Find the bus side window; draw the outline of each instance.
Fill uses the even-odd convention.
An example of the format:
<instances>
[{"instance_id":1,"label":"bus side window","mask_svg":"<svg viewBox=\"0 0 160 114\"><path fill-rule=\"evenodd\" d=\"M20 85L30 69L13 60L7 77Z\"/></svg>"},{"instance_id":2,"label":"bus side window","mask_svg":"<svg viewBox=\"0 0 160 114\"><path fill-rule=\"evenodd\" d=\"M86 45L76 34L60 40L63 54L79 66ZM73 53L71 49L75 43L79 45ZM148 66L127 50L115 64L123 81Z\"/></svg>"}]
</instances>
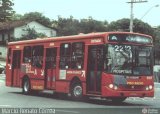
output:
<instances>
[{"instance_id":1,"label":"bus side window","mask_svg":"<svg viewBox=\"0 0 160 114\"><path fill-rule=\"evenodd\" d=\"M29 46L25 46L23 50L23 62L26 63L30 63L31 61L31 47Z\"/></svg>"},{"instance_id":2,"label":"bus side window","mask_svg":"<svg viewBox=\"0 0 160 114\"><path fill-rule=\"evenodd\" d=\"M72 68L75 69L83 69L83 66L84 62L83 64L84 60L84 43L82 42L75 42L77 43L73 43L72 46Z\"/></svg>"},{"instance_id":3,"label":"bus side window","mask_svg":"<svg viewBox=\"0 0 160 114\"><path fill-rule=\"evenodd\" d=\"M34 46L32 50L32 66L34 66L38 68L42 68L43 62L43 53L44 47L40 45L36 46Z\"/></svg>"},{"instance_id":4,"label":"bus side window","mask_svg":"<svg viewBox=\"0 0 160 114\"><path fill-rule=\"evenodd\" d=\"M47 49L46 54L46 68L49 69L53 68L54 70L56 67L56 62L57 50L53 48L49 48L51 49Z\"/></svg>"},{"instance_id":5,"label":"bus side window","mask_svg":"<svg viewBox=\"0 0 160 114\"><path fill-rule=\"evenodd\" d=\"M8 58L8 63L12 62L11 61L11 48L9 48L8 51L7 60Z\"/></svg>"},{"instance_id":6,"label":"bus side window","mask_svg":"<svg viewBox=\"0 0 160 114\"><path fill-rule=\"evenodd\" d=\"M70 56L71 48L71 44L69 43L63 43L62 45L61 43L60 50L60 68L63 69L69 69L70 65Z\"/></svg>"}]
</instances>

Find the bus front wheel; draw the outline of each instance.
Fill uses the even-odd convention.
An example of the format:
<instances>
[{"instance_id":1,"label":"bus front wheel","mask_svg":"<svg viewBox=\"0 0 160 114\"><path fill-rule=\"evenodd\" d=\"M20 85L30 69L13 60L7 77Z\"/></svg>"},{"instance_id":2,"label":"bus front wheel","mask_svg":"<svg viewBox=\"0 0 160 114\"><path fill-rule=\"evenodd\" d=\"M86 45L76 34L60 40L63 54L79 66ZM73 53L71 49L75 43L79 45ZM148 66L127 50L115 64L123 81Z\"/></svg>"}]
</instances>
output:
<instances>
[{"instance_id":1,"label":"bus front wheel","mask_svg":"<svg viewBox=\"0 0 160 114\"><path fill-rule=\"evenodd\" d=\"M73 100L80 100L82 97L83 91L82 87L80 83L73 83L71 87L71 96Z\"/></svg>"},{"instance_id":2,"label":"bus front wheel","mask_svg":"<svg viewBox=\"0 0 160 114\"><path fill-rule=\"evenodd\" d=\"M25 94L29 94L31 92L31 88L29 79L25 79L23 82L22 88L22 92Z\"/></svg>"}]
</instances>

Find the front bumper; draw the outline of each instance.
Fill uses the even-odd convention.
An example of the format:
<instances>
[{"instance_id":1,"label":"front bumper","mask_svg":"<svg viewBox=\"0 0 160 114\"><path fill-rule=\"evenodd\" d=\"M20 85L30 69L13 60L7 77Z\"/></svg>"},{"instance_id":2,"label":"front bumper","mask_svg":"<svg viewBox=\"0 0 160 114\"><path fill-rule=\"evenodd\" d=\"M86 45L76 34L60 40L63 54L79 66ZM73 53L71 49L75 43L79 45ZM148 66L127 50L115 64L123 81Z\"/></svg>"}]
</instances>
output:
<instances>
[{"instance_id":1,"label":"front bumper","mask_svg":"<svg viewBox=\"0 0 160 114\"><path fill-rule=\"evenodd\" d=\"M103 86L102 89L102 97L154 97L154 89L146 91L145 90L139 91L133 91L135 90L129 91L125 91L115 90L111 89L106 86Z\"/></svg>"}]
</instances>

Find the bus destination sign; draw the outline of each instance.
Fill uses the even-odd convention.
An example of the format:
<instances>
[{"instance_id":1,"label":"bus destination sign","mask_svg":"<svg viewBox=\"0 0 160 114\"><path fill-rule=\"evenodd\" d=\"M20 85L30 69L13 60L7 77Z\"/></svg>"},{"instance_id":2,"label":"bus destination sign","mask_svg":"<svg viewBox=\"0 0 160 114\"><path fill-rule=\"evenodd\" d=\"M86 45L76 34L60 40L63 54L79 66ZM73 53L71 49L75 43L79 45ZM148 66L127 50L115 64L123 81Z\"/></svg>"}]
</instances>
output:
<instances>
[{"instance_id":1,"label":"bus destination sign","mask_svg":"<svg viewBox=\"0 0 160 114\"><path fill-rule=\"evenodd\" d=\"M125 42L130 43L128 42L132 43L136 43L151 44L152 43L152 39L148 37L138 35L134 35L122 34L110 34L108 38L109 41L114 42L122 42L120 43L124 42L125 44Z\"/></svg>"}]
</instances>

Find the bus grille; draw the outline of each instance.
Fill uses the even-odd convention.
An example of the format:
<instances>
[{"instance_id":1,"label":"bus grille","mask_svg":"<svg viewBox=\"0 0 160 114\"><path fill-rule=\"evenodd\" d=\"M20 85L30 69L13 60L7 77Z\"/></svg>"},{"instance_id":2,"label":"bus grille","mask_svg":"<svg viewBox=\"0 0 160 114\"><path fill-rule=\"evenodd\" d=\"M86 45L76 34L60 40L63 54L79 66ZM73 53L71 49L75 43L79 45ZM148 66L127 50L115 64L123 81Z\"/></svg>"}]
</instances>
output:
<instances>
[{"instance_id":1,"label":"bus grille","mask_svg":"<svg viewBox=\"0 0 160 114\"><path fill-rule=\"evenodd\" d=\"M127 91L140 91L145 90L145 86L143 85L120 85L119 88L120 90Z\"/></svg>"}]
</instances>

